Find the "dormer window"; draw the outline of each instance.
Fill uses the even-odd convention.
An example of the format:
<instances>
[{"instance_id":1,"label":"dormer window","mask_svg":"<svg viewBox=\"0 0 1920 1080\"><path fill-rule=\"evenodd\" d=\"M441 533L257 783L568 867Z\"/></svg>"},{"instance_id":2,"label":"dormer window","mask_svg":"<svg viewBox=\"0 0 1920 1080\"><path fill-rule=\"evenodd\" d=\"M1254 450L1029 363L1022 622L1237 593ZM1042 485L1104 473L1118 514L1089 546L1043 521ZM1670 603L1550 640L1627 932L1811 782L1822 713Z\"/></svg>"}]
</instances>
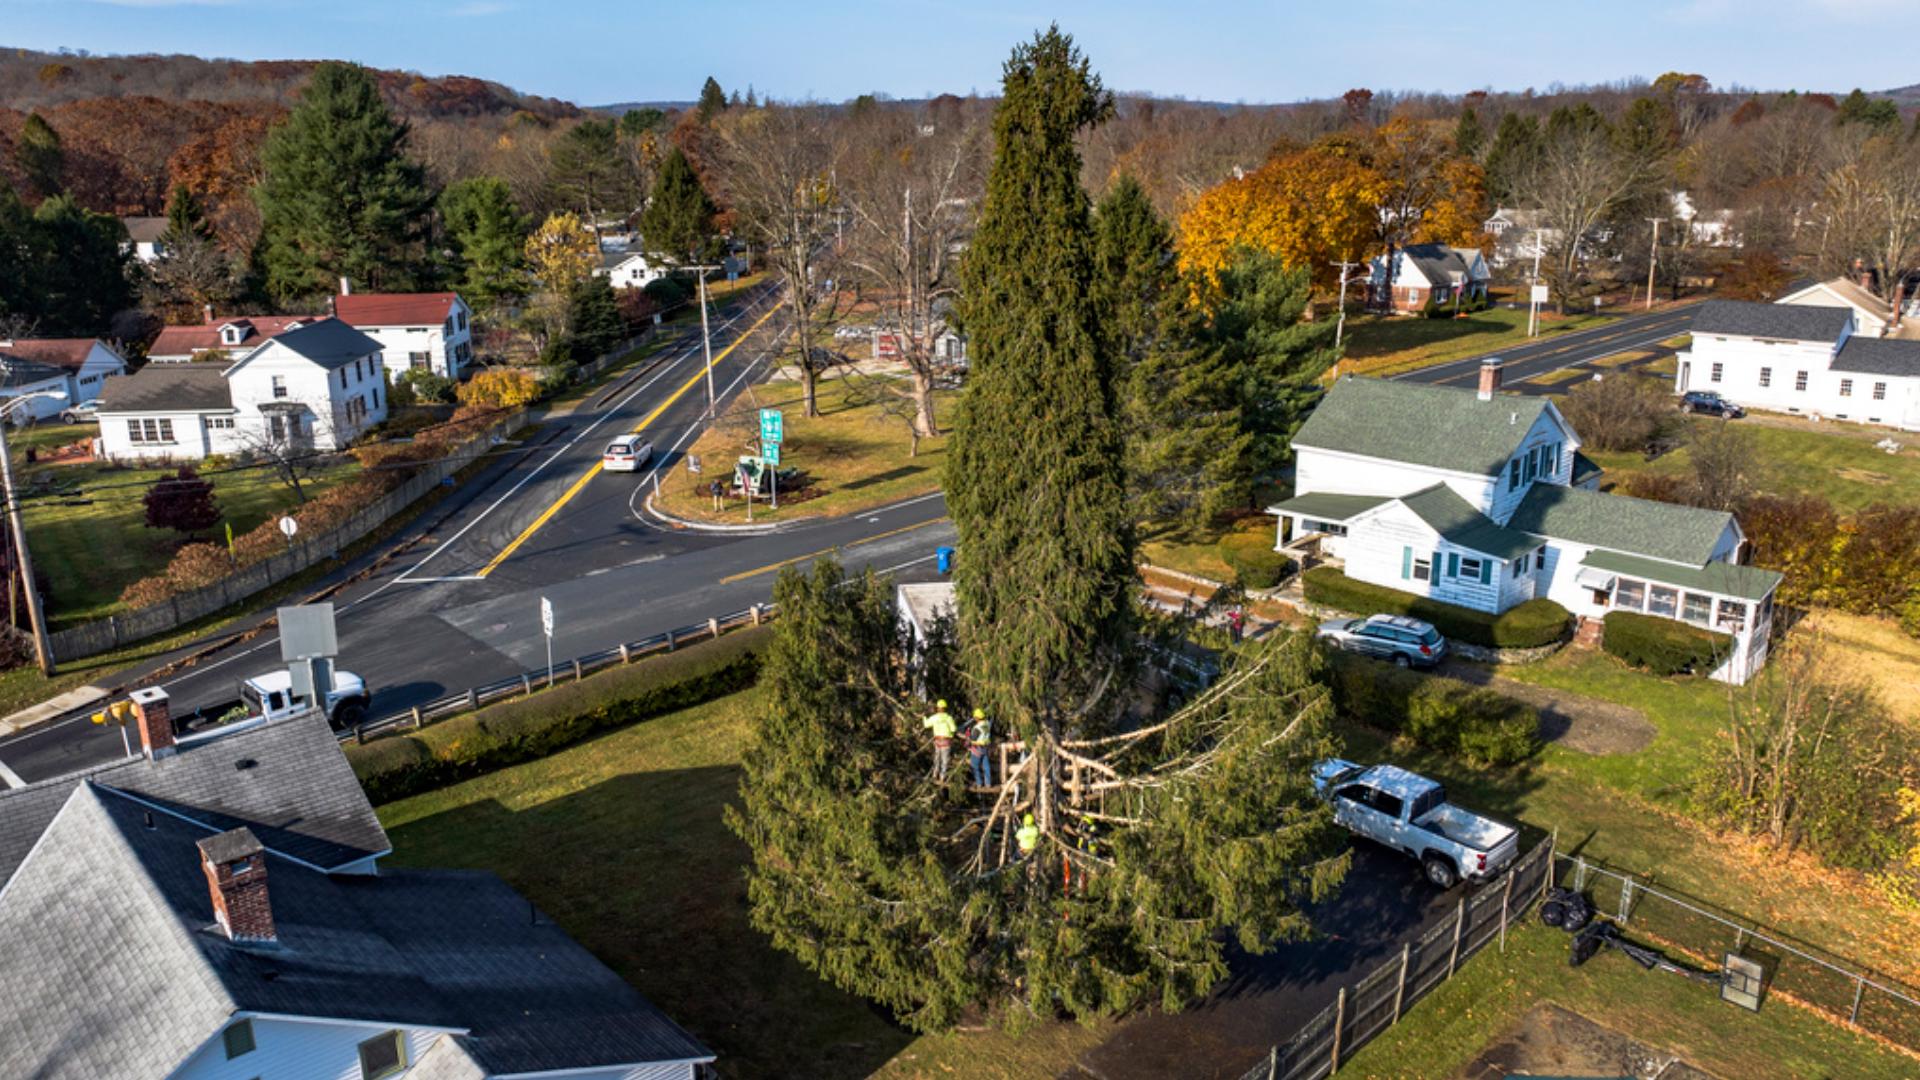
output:
<instances>
[{"instance_id":1,"label":"dormer window","mask_svg":"<svg viewBox=\"0 0 1920 1080\"><path fill-rule=\"evenodd\" d=\"M229 324L221 327L220 336L223 345L238 345L243 340L244 332L243 328L234 324Z\"/></svg>"}]
</instances>

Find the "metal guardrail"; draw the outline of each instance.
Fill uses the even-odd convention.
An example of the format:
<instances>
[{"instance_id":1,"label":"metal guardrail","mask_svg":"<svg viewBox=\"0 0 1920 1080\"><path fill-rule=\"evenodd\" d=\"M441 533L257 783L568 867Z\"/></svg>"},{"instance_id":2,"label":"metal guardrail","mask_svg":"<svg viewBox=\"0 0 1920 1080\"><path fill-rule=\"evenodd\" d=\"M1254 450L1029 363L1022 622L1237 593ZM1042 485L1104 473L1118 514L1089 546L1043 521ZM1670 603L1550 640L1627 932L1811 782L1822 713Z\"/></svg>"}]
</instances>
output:
<instances>
[{"instance_id":1,"label":"metal guardrail","mask_svg":"<svg viewBox=\"0 0 1920 1080\"><path fill-rule=\"evenodd\" d=\"M340 740L364 743L367 738L398 730L412 730L501 701L529 695L567 681L577 682L589 675L654 655L670 652L689 642L717 639L732 630L762 624L778 615L777 604L765 603L606 649L555 663L551 671L543 667L500 680L364 722L340 734Z\"/></svg>"}]
</instances>

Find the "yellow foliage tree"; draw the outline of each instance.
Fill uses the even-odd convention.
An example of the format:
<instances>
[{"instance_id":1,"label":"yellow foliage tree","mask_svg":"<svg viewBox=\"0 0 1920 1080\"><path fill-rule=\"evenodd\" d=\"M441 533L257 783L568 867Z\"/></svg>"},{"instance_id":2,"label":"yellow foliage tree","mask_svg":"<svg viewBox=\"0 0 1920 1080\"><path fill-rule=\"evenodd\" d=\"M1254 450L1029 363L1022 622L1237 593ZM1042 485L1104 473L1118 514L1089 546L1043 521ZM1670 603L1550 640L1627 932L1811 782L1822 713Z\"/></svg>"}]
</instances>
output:
<instances>
[{"instance_id":1,"label":"yellow foliage tree","mask_svg":"<svg viewBox=\"0 0 1920 1080\"><path fill-rule=\"evenodd\" d=\"M1180 267L1201 291L1211 290L1239 247L1277 253L1288 267L1308 269L1316 284L1327 285L1338 279L1334 261L1362 259L1372 246L1377 229L1379 207L1387 194L1386 180L1349 146L1325 142L1275 158L1254 171L1207 190L1181 217Z\"/></svg>"},{"instance_id":2,"label":"yellow foliage tree","mask_svg":"<svg viewBox=\"0 0 1920 1080\"><path fill-rule=\"evenodd\" d=\"M552 296L563 298L590 275L596 262L598 246L594 236L576 213L565 211L551 214L528 238L525 245L525 255L535 276Z\"/></svg>"},{"instance_id":3,"label":"yellow foliage tree","mask_svg":"<svg viewBox=\"0 0 1920 1080\"><path fill-rule=\"evenodd\" d=\"M494 408L509 408L529 404L537 400L539 393L538 380L530 373L521 369L497 368L481 372L460 386L457 392L459 401L464 405Z\"/></svg>"}]
</instances>

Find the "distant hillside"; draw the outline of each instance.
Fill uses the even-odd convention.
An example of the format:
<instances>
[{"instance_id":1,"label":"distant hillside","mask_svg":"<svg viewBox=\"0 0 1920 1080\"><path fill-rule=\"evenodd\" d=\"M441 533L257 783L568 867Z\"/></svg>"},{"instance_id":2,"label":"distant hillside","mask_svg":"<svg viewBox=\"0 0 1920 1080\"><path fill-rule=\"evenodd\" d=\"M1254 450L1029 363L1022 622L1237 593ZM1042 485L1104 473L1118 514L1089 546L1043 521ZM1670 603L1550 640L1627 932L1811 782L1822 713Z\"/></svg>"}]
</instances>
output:
<instances>
[{"instance_id":1,"label":"distant hillside","mask_svg":"<svg viewBox=\"0 0 1920 1080\"><path fill-rule=\"evenodd\" d=\"M654 108L668 113L692 108L698 103L692 100L662 101L640 101L584 106L587 111L609 115L618 116L635 109Z\"/></svg>"},{"instance_id":2,"label":"distant hillside","mask_svg":"<svg viewBox=\"0 0 1920 1080\"><path fill-rule=\"evenodd\" d=\"M1920 104L1920 84L1913 84L1897 88L1872 92L1872 96L1888 98L1903 106Z\"/></svg>"}]
</instances>

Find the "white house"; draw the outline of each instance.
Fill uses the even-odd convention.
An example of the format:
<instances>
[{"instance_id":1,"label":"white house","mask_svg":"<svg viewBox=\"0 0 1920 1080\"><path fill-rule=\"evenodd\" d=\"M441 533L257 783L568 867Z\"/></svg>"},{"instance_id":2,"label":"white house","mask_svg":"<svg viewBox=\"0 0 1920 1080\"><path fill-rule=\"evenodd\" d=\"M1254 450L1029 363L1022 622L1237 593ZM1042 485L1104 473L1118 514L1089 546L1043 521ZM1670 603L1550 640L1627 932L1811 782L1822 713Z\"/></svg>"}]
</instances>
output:
<instances>
[{"instance_id":1,"label":"white house","mask_svg":"<svg viewBox=\"0 0 1920 1080\"><path fill-rule=\"evenodd\" d=\"M1388 294L1388 263L1385 254L1371 259L1368 292L1370 306L1405 313L1420 312L1429 301L1443 307L1486 298L1490 271L1487 261L1478 249L1453 247L1437 244L1413 244L1393 251L1392 295Z\"/></svg>"},{"instance_id":2,"label":"white house","mask_svg":"<svg viewBox=\"0 0 1920 1080\"><path fill-rule=\"evenodd\" d=\"M66 395L66 401L42 401L34 406L36 416L55 415L69 406L98 399L108 378L126 374L126 364L123 358L104 342L94 338L34 339L0 340L0 362L11 363L23 360L60 369L65 375L65 384L60 388Z\"/></svg>"},{"instance_id":3,"label":"white house","mask_svg":"<svg viewBox=\"0 0 1920 1080\"><path fill-rule=\"evenodd\" d=\"M131 216L120 218L128 234L128 242L124 250L129 250L140 263L153 263L167 252L161 241L169 224L165 217L143 216Z\"/></svg>"},{"instance_id":4,"label":"white house","mask_svg":"<svg viewBox=\"0 0 1920 1080\"><path fill-rule=\"evenodd\" d=\"M1764 663L1778 573L1736 564L1744 540L1733 515L1594 491L1598 469L1580 453L1581 439L1549 399L1500 394L1500 367L1497 360L1483 367L1479 390L1349 377L1337 381L1295 437L1296 495L1268 509L1279 521L1276 548L1298 556L1315 551L1344 563L1345 573L1354 579L1494 614L1535 598L1550 598L1584 621L1621 609L1670 618L1733 635L1734 648L1713 677L1742 683Z\"/></svg>"},{"instance_id":5,"label":"white house","mask_svg":"<svg viewBox=\"0 0 1920 1080\"><path fill-rule=\"evenodd\" d=\"M240 453L272 446L329 450L341 448L386 417L385 372L379 342L336 319L324 319L286 331L246 352L231 364L150 365L135 374L108 382L99 413L101 455L111 460L194 460L211 455Z\"/></svg>"},{"instance_id":6,"label":"white house","mask_svg":"<svg viewBox=\"0 0 1920 1080\"><path fill-rule=\"evenodd\" d=\"M1856 332L1857 309L1852 307L1709 300L1695 312L1690 347L1678 353L1674 392L1711 391L1748 408L1920 430L1920 340L1871 336Z\"/></svg>"},{"instance_id":7,"label":"white house","mask_svg":"<svg viewBox=\"0 0 1920 1080\"><path fill-rule=\"evenodd\" d=\"M187 363L199 356L226 362L258 347L267 340L288 330L319 321L325 316L313 315L275 316L269 315L238 315L216 318L209 305L200 324L165 325L148 349L149 364Z\"/></svg>"},{"instance_id":8,"label":"white house","mask_svg":"<svg viewBox=\"0 0 1920 1080\"><path fill-rule=\"evenodd\" d=\"M163 690L135 692L140 754L101 767L0 792L0 1030L0 1075L58 1080L102 1078L201 1080L503 1080L536 1076L590 1080L690 1080L715 1057L503 881L489 872L383 868L390 842L323 717L315 713L177 736Z\"/></svg>"},{"instance_id":9,"label":"white house","mask_svg":"<svg viewBox=\"0 0 1920 1080\"><path fill-rule=\"evenodd\" d=\"M456 293L380 294L358 294L350 292L350 284L342 278L342 294L333 299L334 314L339 319L376 340L393 370L424 369L458 381L473 358L471 309Z\"/></svg>"},{"instance_id":10,"label":"white house","mask_svg":"<svg viewBox=\"0 0 1920 1080\"><path fill-rule=\"evenodd\" d=\"M1841 307L1849 310L1853 318L1853 334L1870 338L1889 336L1907 336L1915 331L1896 318L1893 305L1882 299L1868 287L1846 277L1837 277L1805 287L1774 301L1779 304L1820 307Z\"/></svg>"},{"instance_id":11,"label":"white house","mask_svg":"<svg viewBox=\"0 0 1920 1080\"><path fill-rule=\"evenodd\" d=\"M1740 238L1736 225L1736 216L1731 209L1698 210L1687 191L1675 191L1670 196L1671 216L1686 226L1692 243L1712 247L1740 247Z\"/></svg>"},{"instance_id":12,"label":"white house","mask_svg":"<svg viewBox=\"0 0 1920 1080\"><path fill-rule=\"evenodd\" d=\"M602 250L598 264L593 271L595 275L608 277L613 288L641 288L666 276L671 271L672 267L651 258L642 251L634 250Z\"/></svg>"}]
</instances>

